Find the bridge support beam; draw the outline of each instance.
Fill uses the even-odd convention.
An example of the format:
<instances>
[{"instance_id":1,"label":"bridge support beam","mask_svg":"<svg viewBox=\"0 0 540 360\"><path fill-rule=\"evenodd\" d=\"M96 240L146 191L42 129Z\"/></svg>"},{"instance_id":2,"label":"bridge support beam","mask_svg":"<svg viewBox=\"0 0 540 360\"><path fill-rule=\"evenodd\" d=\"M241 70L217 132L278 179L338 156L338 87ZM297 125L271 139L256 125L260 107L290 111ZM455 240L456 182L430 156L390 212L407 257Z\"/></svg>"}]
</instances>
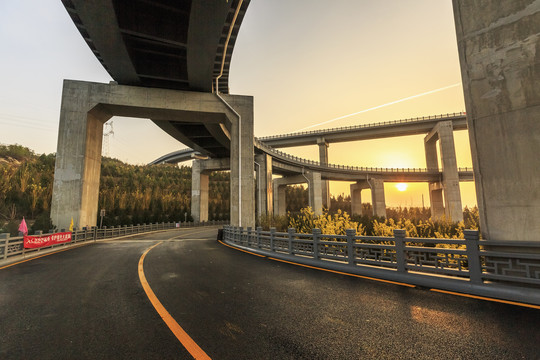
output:
<instances>
[{"instance_id":1,"label":"bridge support beam","mask_svg":"<svg viewBox=\"0 0 540 360\"><path fill-rule=\"evenodd\" d=\"M319 160L321 165L328 165L329 161L328 152L329 145L324 138L320 138L316 141L319 148ZM329 210L330 206L330 200L329 181L323 179L321 183L322 193L322 205Z\"/></svg>"},{"instance_id":2,"label":"bridge support beam","mask_svg":"<svg viewBox=\"0 0 540 360\"><path fill-rule=\"evenodd\" d=\"M96 225L97 219L103 123L115 115L151 119L156 122L178 121L203 122L209 118L231 129L231 225L255 226L253 166L253 98L248 96L222 95L231 107L223 103L215 94L126 86L65 80L63 90L59 134L51 210L51 217L57 228L68 228L72 217L76 228ZM231 108L242 116L241 125ZM241 172L241 196L239 178ZM242 202L240 210L240 197Z\"/></svg>"},{"instance_id":3,"label":"bridge support beam","mask_svg":"<svg viewBox=\"0 0 540 360\"><path fill-rule=\"evenodd\" d=\"M386 207L384 187L384 182L382 179L372 178L371 179L358 181L357 183L350 186L351 202L351 215L357 214L358 215L362 215L362 202L361 191L365 189L371 189L373 213L374 216L382 217L386 217Z\"/></svg>"},{"instance_id":4,"label":"bridge support beam","mask_svg":"<svg viewBox=\"0 0 540 360\"><path fill-rule=\"evenodd\" d=\"M256 167L257 171L256 172L257 176L256 180L257 196L257 216L266 216L273 213L273 194L272 171L272 157L267 154L260 154L255 156Z\"/></svg>"},{"instance_id":5,"label":"bridge support beam","mask_svg":"<svg viewBox=\"0 0 540 360\"><path fill-rule=\"evenodd\" d=\"M209 173L202 169L202 164L200 160L194 160L192 166L192 179L191 202L191 214L194 221L208 221L209 197Z\"/></svg>"},{"instance_id":6,"label":"bridge support beam","mask_svg":"<svg viewBox=\"0 0 540 360\"><path fill-rule=\"evenodd\" d=\"M438 139L442 166L442 190L438 183L429 183L429 190L431 206L431 213L432 217L438 219L444 214L447 219L454 221L463 221L463 213L459 183L459 178L453 134L453 126L451 121L444 121L437 124L433 130L425 137L424 141L426 157L427 169L439 169L439 163L436 145ZM444 208L441 210L443 199L442 191L444 191Z\"/></svg>"},{"instance_id":7,"label":"bridge support beam","mask_svg":"<svg viewBox=\"0 0 540 360\"><path fill-rule=\"evenodd\" d=\"M540 132L540 74L538 70L540 62L540 33L538 29L540 18L537 0L453 0L454 11L472 156L482 235L485 240L510 240L537 241L540 230L540 168L538 160Z\"/></svg>"}]
</instances>

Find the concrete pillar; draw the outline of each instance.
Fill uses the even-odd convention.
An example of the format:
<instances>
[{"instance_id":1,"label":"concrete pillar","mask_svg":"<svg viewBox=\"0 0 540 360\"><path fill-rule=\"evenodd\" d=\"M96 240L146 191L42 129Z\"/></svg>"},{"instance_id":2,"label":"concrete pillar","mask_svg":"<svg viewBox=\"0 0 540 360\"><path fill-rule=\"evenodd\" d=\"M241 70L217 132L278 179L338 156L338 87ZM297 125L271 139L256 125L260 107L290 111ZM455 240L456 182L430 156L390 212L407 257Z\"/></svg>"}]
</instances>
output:
<instances>
[{"instance_id":1,"label":"concrete pillar","mask_svg":"<svg viewBox=\"0 0 540 360\"><path fill-rule=\"evenodd\" d=\"M60 126L51 211L51 217L55 225L61 228L67 228L73 216L75 227L94 226L97 222L97 209L101 156L102 124L113 115L151 119L157 123L170 124L161 128L178 138L183 135L167 121L192 122L205 124L219 124L230 130L231 140L231 225L255 226L255 191L253 177L253 98L248 96L222 95L228 104L221 101L215 94L95 83L65 80L60 118ZM241 116L241 122L232 109Z\"/></svg>"},{"instance_id":2,"label":"concrete pillar","mask_svg":"<svg viewBox=\"0 0 540 360\"><path fill-rule=\"evenodd\" d=\"M280 183L279 179L273 180L273 188L274 192L273 205L274 214L279 216L286 215L286 185Z\"/></svg>"},{"instance_id":3,"label":"concrete pillar","mask_svg":"<svg viewBox=\"0 0 540 360\"><path fill-rule=\"evenodd\" d=\"M240 116L241 120L236 117L232 118L231 135L230 167L231 169L231 183L230 187L231 195L231 226L255 227L255 190L253 178L254 166L253 140L254 136L253 132L254 128L253 121L253 97L241 96L222 95L225 100L231 105Z\"/></svg>"},{"instance_id":4,"label":"concrete pillar","mask_svg":"<svg viewBox=\"0 0 540 360\"><path fill-rule=\"evenodd\" d=\"M329 161L328 154L328 149L329 145L324 138L317 139L317 144L319 148L319 160L321 165L328 165ZM325 208L330 209L330 200L329 181L323 179L321 183L322 195L322 203Z\"/></svg>"},{"instance_id":5,"label":"concrete pillar","mask_svg":"<svg viewBox=\"0 0 540 360\"><path fill-rule=\"evenodd\" d=\"M202 171L202 164L201 160L194 160L192 166L192 181L191 204L191 214L195 222L196 221L208 221L208 213L209 205L208 207L209 193L209 174Z\"/></svg>"},{"instance_id":6,"label":"concrete pillar","mask_svg":"<svg viewBox=\"0 0 540 360\"><path fill-rule=\"evenodd\" d=\"M374 216L386 217L386 205L385 201L384 182L382 179L370 179L372 199L372 203Z\"/></svg>"},{"instance_id":7,"label":"concrete pillar","mask_svg":"<svg viewBox=\"0 0 540 360\"><path fill-rule=\"evenodd\" d=\"M538 0L453 0L457 36L470 140L482 234L483 238L491 240L512 240L537 241L540 230L540 167L538 159L540 132L540 50L540 14Z\"/></svg>"},{"instance_id":8,"label":"concrete pillar","mask_svg":"<svg viewBox=\"0 0 540 360\"><path fill-rule=\"evenodd\" d=\"M424 141L426 157L426 164L428 169L439 169L439 162L437 156L436 143L438 139L442 166L442 191L444 191L444 206L441 190L436 183L429 183L430 188L431 212L433 218L441 218L443 214L448 219L454 221L463 221L461 197L459 183L459 176L456 157L453 133L453 126L451 121L444 121L438 123L432 131L425 137ZM443 206L442 214L439 206Z\"/></svg>"},{"instance_id":9,"label":"concrete pillar","mask_svg":"<svg viewBox=\"0 0 540 360\"><path fill-rule=\"evenodd\" d=\"M351 215L362 215L362 201L361 192L363 188L361 184L357 183L355 184L351 184L350 186L351 204Z\"/></svg>"},{"instance_id":10,"label":"concrete pillar","mask_svg":"<svg viewBox=\"0 0 540 360\"><path fill-rule=\"evenodd\" d=\"M309 181L308 187L310 203L315 215L322 215L323 211L322 190L321 192L322 186L321 173L311 171L305 174Z\"/></svg>"},{"instance_id":11,"label":"concrete pillar","mask_svg":"<svg viewBox=\"0 0 540 360\"><path fill-rule=\"evenodd\" d=\"M96 225L97 219L103 128L103 124L112 116L102 111L92 102L90 90L83 88L74 88L68 83L64 83L61 108L53 190L51 209L51 217L53 224L60 228L68 228L72 217L74 224L77 228Z\"/></svg>"},{"instance_id":12,"label":"concrete pillar","mask_svg":"<svg viewBox=\"0 0 540 360\"><path fill-rule=\"evenodd\" d=\"M266 154L260 154L255 156L255 160L258 165L257 172L256 186L257 190L257 212L258 216L265 216L273 213L273 197L272 174L272 157Z\"/></svg>"},{"instance_id":13,"label":"concrete pillar","mask_svg":"<svg viewBox=\"0 0 540 360\"><path fill-rule=\"evenodd\" d=\"M374 216L386 217L386 207L384 187L384 180L373 178L362 180L350 186L351 198L351 215L357 214L358 215L362 215L362 207L361 194L362 190L367 189L371 190L373 213Z\"/></svg>"},{"instance_id":14,"label":"concrete pillar","mask_svg":"<svg viewBox=\"0 0 540 360\"><path fill-rule=\"evenodd\" d=\"M453 132L453 126L451 121L445 121L438 124L440 154L441 158L443 174L443 186L445 205L445 213L447 217L453 221L463 221L463 210L461 200L461 196L459 184L459 178Z\"/></svg>"}]
</instances>

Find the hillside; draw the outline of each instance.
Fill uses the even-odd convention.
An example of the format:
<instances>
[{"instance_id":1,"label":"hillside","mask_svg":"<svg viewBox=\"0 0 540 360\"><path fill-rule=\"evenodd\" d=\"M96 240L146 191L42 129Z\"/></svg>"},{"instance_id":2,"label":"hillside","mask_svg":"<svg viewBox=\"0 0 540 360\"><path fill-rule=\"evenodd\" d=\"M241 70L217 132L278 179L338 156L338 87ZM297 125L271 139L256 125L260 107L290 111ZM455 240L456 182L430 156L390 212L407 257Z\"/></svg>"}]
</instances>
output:
<instances>
[{"instance_id":1,"label":"hillside","mask_svg":"<svg viewBox=\"0 0 540 360\"><path fill-rule=\"evenodd\" d=\"M141 223L184 220L186 215L190 220L191 167L171 165L140 166L127 164L115 159L103 158L100 184L99 207L106 209L107 215L103 220L103 225L125 225ZM46 230L49 217L54 173L55 154L37 155L31 149L18 145L0 145L0 231L13 230L14 224L18 224L24 215L30 225L35 222L33 230ZM210 176L209 195L209 220L229 219L229 178L227 173L215 172Z\"/></svg>"}]
</instances>

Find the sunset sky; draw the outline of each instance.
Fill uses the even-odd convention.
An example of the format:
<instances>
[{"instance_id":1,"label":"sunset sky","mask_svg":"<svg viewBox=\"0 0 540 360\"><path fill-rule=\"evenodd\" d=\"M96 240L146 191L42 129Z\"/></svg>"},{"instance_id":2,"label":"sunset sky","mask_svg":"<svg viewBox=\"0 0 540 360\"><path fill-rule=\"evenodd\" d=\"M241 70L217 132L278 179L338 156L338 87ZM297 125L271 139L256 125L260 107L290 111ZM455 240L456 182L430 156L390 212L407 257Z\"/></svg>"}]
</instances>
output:
<instances>
[{"instance_id":1,"label":"sunset sky","mask_svg":"<svg viewBox=\"0 0 540 360\"><path fill-rule=\"evenodd\" d=\"M461 82L451 0L336 0L331 2L311 0L252 0L237 40L231 66L230 89L233 94L253 95L255 99L255 136L264 136L292 132L333 119L441 88L448 89L336 121L313 129L344 126L465 111L462 86L454 86ZM0 43L2 47L0 64L0 144L20 143L42 153L55 152L56 148L62 82L64 78L108 83L111 79L84 42L59 0L18 0L0 2ZM329 149L330 162L336 164L384 167L426 167L422 136L407 137L338 144L332 144ZM164 133L149 120L114 118L114 137L110 137L110 156L132 163L146 163L166 153L185 147ZM413 184L405 191L399 192L393 184L385 184L387 206L421 206L423 193L426 206L430 203L426 184ZM471 160L467 131L454 132L459 167L471 167ZM317 160L319 150L313 146L286 150L295 155ZM470 206L476 203L473 183L461 185L463 203ZM332 183L330 192L348 194L349 183Z\"/></svg>"}]
</instances>

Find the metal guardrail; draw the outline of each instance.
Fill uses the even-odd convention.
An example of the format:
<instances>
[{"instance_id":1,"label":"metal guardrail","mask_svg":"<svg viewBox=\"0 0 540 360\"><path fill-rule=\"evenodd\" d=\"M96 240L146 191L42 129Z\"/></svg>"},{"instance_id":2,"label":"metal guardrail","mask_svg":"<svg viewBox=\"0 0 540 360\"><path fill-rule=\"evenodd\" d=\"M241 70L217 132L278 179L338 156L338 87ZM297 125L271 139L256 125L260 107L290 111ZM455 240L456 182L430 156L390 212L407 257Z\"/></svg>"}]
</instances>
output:
<instances>
[{"instance_id":1,"label":"metal guardrail","mask_svg":"<svg viewBox=\"0 0 540 360\"><path fill-rule=\"evenodd\" d=\"M401 124L410 123L417 123L423 121L427 121L439 119L443 120L446 119L450 119L458 117L465 117L467 113L463 112L456 113L451 113L436 115L419 117L415 118L395 120L375 123L355 125L350 126L333 128L327 129L298 132L276 135L274 135L258 138L263 141L275 139L280 138L285 138L304 135L315 135L334 132L347 131L356 130L366 128L381 127L381 126Z\"/></svg>"},{"instance_id":2,"label":"metal guardrail","mask_svg":"<svg viewBox=\"0 0 540 360\"><path fill-rule=\"evenodd\" d=\"M405 238L405 230L394 230L394 237L357 236L355 230L347 230L346 235L323 235L319 229L313 229L313 234L301 234L292 228L286 233L278 232L273 228L269 231L263 231L260 227L255 230L224 226L224 239L228 244L267 256L303 264L426 287L540 305L540 242L512 242L504 243L479 240L478 231L464 230L465 239L443 239ZM502 246L517 248L519 252L500 251L496 249Z\"/></svg>"},{"instance_id":3,"label":"metal guardrail","mask_svg":"<svg viewBox=\"0 0 540 360\"><path fill-rule=\"evenodd\" d=\"M8 259L17 256L24 256L42 251L48 249L65 247L75 244L106 239L126 236L145 233L155 231L189 227L223 225L229 223L224 221L211 221L207 222L179 222L161 223L111 227L104 227L100 229L96 227L73 231L71 242L39 248L29 249L24 249L24 238L19 236L17 237L9 237L9 234L0 234L5 237L0 239L0 261Z\"/></svg>"}]
</instances>

